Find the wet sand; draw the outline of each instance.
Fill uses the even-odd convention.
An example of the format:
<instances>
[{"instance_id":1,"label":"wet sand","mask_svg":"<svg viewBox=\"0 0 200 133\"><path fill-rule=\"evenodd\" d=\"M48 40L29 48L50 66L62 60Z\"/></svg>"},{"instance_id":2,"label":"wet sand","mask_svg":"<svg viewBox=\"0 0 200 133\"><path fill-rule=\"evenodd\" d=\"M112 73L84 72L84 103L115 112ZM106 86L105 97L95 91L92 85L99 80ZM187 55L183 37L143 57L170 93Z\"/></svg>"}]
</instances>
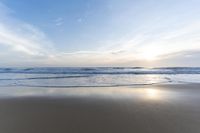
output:
<instances>
[{"instance_id":1,"label":"wet sand","mask_svg":"<svg viewBox=\"0 0 200 133\"><path fill-rule=\"evenodd\" d=\"M80 93L76 95L77 90L73 93L69 91L70 95L62 96L55 95L55 96L47 94L48 95L29 95L6 97L0 98L0 133L200 133L200 84L189 84L187 85L172 85L152 86L128 88L129 87L121 87L109 89L105 88L97 89L91 93L85 93L85 91L91 91L86 89Z\"/></svg>"}]
</instances>

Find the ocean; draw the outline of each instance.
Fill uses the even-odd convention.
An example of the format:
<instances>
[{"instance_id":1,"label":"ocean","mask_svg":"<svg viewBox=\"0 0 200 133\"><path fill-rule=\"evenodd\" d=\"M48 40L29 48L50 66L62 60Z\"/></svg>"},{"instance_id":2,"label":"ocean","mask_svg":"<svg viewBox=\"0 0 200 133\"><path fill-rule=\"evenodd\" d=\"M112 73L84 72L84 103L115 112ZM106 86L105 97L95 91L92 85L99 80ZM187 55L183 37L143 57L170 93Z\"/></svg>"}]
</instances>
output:
<instances>
[{"instance_id":1,"label":"ocean","mask_svg":"<svg viewBox=\"0 0 200 133\"><path fill-rule=\"evenodd\" d=\"M84 68L78 67L43 67L41 68L0 68L0 87L21 87L19 86L28 87L43 87L47 88L54 87L60 88L75 87L107 87L128 86L150 85L157 84L173 84L196 83L200 83L200 67L187 67L153 68L131 67L82 67Z\"/></svg>"}]
</instances>

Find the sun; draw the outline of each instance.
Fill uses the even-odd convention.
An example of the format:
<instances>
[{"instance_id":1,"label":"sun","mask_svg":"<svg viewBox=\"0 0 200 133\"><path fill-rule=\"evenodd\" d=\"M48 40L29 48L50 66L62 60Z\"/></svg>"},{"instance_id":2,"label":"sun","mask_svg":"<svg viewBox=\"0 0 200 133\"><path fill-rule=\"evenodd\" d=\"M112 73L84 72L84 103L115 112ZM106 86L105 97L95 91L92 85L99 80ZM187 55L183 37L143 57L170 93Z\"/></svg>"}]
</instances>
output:
<instances>
[{"instance_id":1,"label":"sun","mask_svg":"<svg viewBox=\"0 0 200 133\"><path fill-rule=\"evenodd\" d=\"M149 51L141 54L141 58L142 58L149 61L153 61L157 59L158 58L158 54L152 51Z\"/></svg>"},{"instance_id":2,"label":"sun","mask_svg":"<svg viewBox=\"0 0 200 133\"><path fill-rule=\"evenodd\" d=\"M149 61L154 61L160 58L158 57L161 55L162 55L163 52L159 49L154 47L150 47L146 48L140 51L139 54L139 58Z\"/></svg>"}]
</instances>

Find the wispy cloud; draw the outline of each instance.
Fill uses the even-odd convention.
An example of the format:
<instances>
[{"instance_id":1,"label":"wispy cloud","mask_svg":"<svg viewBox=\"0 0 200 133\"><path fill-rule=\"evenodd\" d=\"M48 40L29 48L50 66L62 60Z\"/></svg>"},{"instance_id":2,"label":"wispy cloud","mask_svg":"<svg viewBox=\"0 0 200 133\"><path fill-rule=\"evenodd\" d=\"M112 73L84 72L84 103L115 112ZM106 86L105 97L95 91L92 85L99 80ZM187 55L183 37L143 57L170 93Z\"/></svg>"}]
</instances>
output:
<instances>
[{"instance_id":1,"label":"wispy cloud","mask_svg":"<svg viewBox=\"0 0 200 133\"><path fill-rule=\"evenodd\" d=\"M11 50L23 53L29 55L35 56L46 55L48 52L45 47L49 47L47 46L51 44L44 36L44 34L31 25L25 24L20 25L20 29L18 26L19 29L15 29L15 27L8 27L8 26L4 24L0 24L0 44L8 46ZM16 31L19 30L20 30L20 32ZM45 46L44 48L43 45Z\"/></svg>"},{"instance_id":2,"label":"wispy cloud","mask_svg":"<svg viewBox=\"0 0 200 133\"><path fill-rule=\"evenodd\" d=\"M173 66L181 66L196 67L200 66L200 59L199 61L200 54L200 50L186 50L184 51L176 52L168 54L162 55L161 59L155 61L154 64L158 66L168 67Z\"/></svg>"},{"instance_id":3,"label":"wispy cloud","mask_svg":"<svg viewBox=\"0 0 200 133\"><path fill-rule=\"evenodd\" d=\"M27 55L32 56L39 56L48 55L48 53L51 49L52 42L49 41L43 32L36 27L32 25L12 17L12 11L4 5L1 3L0 2L0 7L4 7L2 8L0 8L0 16L2 20L0 22L0 45L2 46L6 46L10 52L18 52L27 56Z\"/></svg>"},{"instance_id":4,"label":"wispy cloud","mask_svg":"<svg viewBox=\"0 0 200 133\"><path fill-rule=\"evenodd\" d=\"M132 35L131 33L123 37L117 41L116 40L110 41L108 45L104 45L101 49L103 51L107 51L111 53L119 53L116 56L128 55L135 58L132 60L138 60L153 59L158 60L163 58L163 55L189 50L200 50L200 38L199 40L200 32L200 21L197 21L193 22L187 23L179 27L177 27L173 29L166 29L170 27L157 27L157 26L146 28L137 33Z\"/></svg>"},{"instance_id":5,"label":"wispy cloud","mask_svg":"<svg viewBox=\"0 0 200 133\"><path fill-rule=\"evenodd\" d=\"M56 26L60 26L64 24L64 19L61 17L58 18L54 20Z\"/></svg>"}]
</instances>

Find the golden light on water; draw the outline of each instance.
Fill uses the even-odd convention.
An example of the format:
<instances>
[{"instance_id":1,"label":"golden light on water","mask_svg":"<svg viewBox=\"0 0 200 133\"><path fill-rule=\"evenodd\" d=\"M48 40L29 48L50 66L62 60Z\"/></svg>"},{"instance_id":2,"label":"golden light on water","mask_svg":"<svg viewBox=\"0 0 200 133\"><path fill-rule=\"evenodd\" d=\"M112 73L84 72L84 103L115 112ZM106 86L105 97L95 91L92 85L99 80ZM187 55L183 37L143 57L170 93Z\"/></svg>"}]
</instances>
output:
<instances>
[{"instance_id":1,"label":"golden light on water","mask_svg":"<svg viewBox=\"0 0 200 133\"><path fill-rule=\"evenodd\" d=\"M160 91L156 89L146 89L144 90L145 92L144 91L146 98L151 99L160 99L161 97Z\"/></svg>"},{"instance_id":2,"label":"golden light on water","mask_svg":"<svg viewBox=\"0 0 200 133\"><path fill-rule=\"evenodd\" d=\"M37 89L22 89L20 88L16 90L13 92L12 93L13 96L61 96L65 97L69 96L80 97L96 97L101 98L105 97L110 98L116 99L114 98L120 99L139 100L145 100L149 101L153 100L157 100L159 101L165 99L168 95L167 91L161 90L158 88L136 88L122 87L116 88L110 87L112 88L67 88L69 89L63 88L56 88L48 89L48 90L43 88Z\"/></svg>"},{"instance_id":3,"label":"golden light on water","mask_svg":"<svg viewBox=\"0 0 200 133\"><path fill-rule=\"evenodd\" d=\"M163 93L167 93L162 91L162 90L155 88L134 88L136 89L128 90L130 91L126 90L127 95L129 93L128 97L130 98L131 97L135 99L135 98L137 99L152 100L161 100L165 98L163 94ZM124 96L126 96L125 94Z\"/></svg>"}]
</instances>

